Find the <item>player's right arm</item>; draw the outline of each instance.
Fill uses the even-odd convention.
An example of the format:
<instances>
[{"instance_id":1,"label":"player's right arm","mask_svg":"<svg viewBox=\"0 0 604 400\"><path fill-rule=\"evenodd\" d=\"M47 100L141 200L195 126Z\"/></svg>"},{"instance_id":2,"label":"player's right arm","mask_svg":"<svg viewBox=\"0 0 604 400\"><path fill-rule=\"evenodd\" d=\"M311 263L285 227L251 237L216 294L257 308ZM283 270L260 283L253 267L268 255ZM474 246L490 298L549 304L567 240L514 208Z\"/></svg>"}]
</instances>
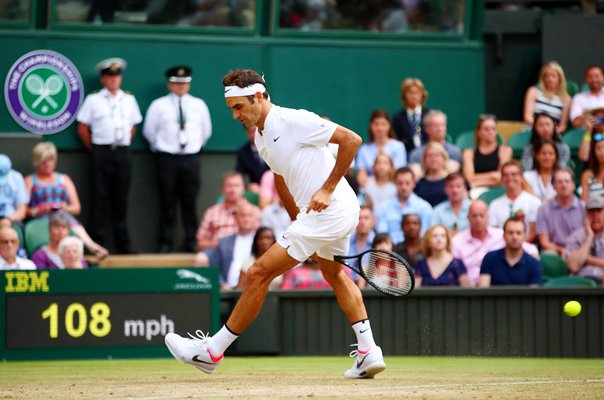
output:
<instances>
[{"instance_id":1,"label":"player's right arm","mask_svg":"<svg viewBox=\"0 0 604 400\"><path fill-rule=\"evenodd\" d=\"M281 199L283 205L287 211L292 221L296 220L296 217L299 212L298 208L293 197L288 189L284 179L281 175L274 173L274 181L275 187Z\"/></svg>"}]
</instances>

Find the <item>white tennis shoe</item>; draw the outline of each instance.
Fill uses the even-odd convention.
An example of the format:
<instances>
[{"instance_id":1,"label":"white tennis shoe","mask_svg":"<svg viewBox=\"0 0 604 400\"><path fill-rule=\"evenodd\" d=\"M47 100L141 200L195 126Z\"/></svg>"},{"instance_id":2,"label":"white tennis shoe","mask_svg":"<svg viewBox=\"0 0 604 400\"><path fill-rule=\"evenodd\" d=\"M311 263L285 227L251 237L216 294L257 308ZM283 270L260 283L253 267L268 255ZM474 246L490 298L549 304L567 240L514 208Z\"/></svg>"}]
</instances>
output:
<instances>
[{"instance_id":1,"label":"white tennis shoe","mask_svg":"<svg viewBox=\"0 0 604 400\"><path fill-rule=\"evenodd\" d=\"M348 379L372 379L377 374L385 370L386 366L383 357L382 351L380 347L376 346L366 351L354 350L349 355L356 358L351 368L344 373L344 377Z\"/></svg>"},{"instance_id":2,"label":"white tennis shoe","mask_svg":"<svg viewBox=\"0 0 604 400\"><path fill-rule=\"evenodd\" d=\"M224 355L214 356L210 353L207 347L207 343L210 338L209 334L205 334L201 331L197 329L195 337L189 333L190 338L186 338L174 333L168 333L165 337L165 343L172 355L179 361L183 363L192 365L204 372L210 374L214 373L216 369L224 358Z\"/></svg>"}]
</instances>

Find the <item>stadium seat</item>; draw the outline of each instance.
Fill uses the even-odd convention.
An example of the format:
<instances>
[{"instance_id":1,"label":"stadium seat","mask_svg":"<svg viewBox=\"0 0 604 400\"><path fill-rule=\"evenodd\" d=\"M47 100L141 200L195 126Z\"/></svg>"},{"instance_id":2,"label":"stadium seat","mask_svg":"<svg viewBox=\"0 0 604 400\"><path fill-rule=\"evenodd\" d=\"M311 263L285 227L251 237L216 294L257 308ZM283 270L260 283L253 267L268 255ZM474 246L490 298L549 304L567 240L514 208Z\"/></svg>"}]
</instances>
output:
<instances>
[{"instance_id":1,"label":"stadium seat","mask_svg":"<svg viewBox=\"0 0 604 400\"><path fill-rule=\"evenodd\" d=\"M529 144L531 135L531 130L525 130L517 132L511 136L508 141L508 145L512 148L514 158L519 159L521 158L524 148Z\"/></svg>"},{"instance_id":2,"label":"stadium seat","mask_svg":"<svg viewBox=\"0 0 604 400\"><path fill-rule=\"evenodd\" d=\"M540 254L541 262L543 266L543 280L548 281L555 278L564 277L568 276L570 273L566 261L556 253L545 251Z\"/></svg>"},{"instance_id":3,"label":"stadium seat","mask_svg":"<svg viewBox=\"0 0 604 400\"><path fill-rule=\"evenodd\" d=\"M21 247L25 247L24 244L24 234L22 225L18 222L17 223L16 221L12 223L12 227L17 233L18 239Z\"/></svg>"},{"instance_id":4,"label":"stadium seat","mask_svg":"<svg viewBox=\"0 0 604 400\"><path fill-rule=\"evenodd\" d=\"M583 137L585 130L581 128L576 128L574 129L570 129L565 132L562 137L563 142L567 144L570 148L572 156L577 156L579 147Z\"/></svg>"},{"instance_id":5,"label":"stadium seat","mask_svg":"<svg viewBox=\"0 0 604 400\"><path fill-rule=\"evenodd\" d=\"M580 89L578 84L575 81L569 80L566 81L567 87L567 93L568 93L570 97L572 97L578 93L579 93Z\"/></svg>"},{"instance_id":6,"label":"stadium seat","mask_svg":"<svg viewBox=\"0 0 604 400\"><path fill-rule=\"evenodd\" d=\"M244 191L244 197L251 203L257 206L259 205L259 194L249 190ZM223 202L225 197L221 194L216 200L215 204L219 204Z\"/></svg>"},{"instance_id":7,"label":"stadium seat","mask_svg":"<svg viewBox=\"0 0 604 400\"><path fill-rule=\"evenodd\" d=\"M488 190L480 195L477 199L482 200L489 204L495 199L501 196L505 193L505 188L501 186L496 186L498 187L493 187Z\"/></svg>"},{"instance_id":8,"label":"stadium seat","mask_svg":"<svg viewBox=\"0 0 604 400\"><path fill-rule=\"evenodd\" d=\"M544 287L570 287L574 286L583 287L595 287L597 286L595 281L591 279L579 276L569 276L565 277L555 278L544 283Z\"/></svg>"},{"instance_id":9,"label":"stadium seat","mask_svg":"<svg viewBox=\"0 0 604 400\"><path fill-rule=\"evenodd\" d=\"M49 233L49 223L48 218L40 218L38 219L34 219L30 221L26 224L24 229L25 231L25 248L30 258L37 249L45 244L50 242Z\"/></svg>"}]
</instances>

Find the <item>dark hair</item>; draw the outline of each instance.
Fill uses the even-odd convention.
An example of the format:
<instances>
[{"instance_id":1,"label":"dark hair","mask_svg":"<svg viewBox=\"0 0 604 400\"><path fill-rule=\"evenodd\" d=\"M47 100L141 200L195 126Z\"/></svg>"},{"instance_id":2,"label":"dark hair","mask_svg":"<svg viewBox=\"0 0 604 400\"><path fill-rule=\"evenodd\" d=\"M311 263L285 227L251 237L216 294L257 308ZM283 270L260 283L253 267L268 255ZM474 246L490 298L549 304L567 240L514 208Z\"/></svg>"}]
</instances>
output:
<instances>
[{"instance_id":1,"label":"dark hair","mask_svg":"<svg viewBox=\"0 0 604 400\"><path fill-rule=\"evenodd\" d=\"M497 120L496 115L492 114L481 114L477 122L475 127L474 134L475 148L477 149L480 143L478 132L482 126L484 122L491 120L495 122L496 124Z\"/></svg>"},{"instance_id":2,"label":"dark hair","mask_svg":"<svg viewBox=\"0 0 604 400\"><path fill-rule=\"evenodd\" d=\"M406 166L407 167L402 167L397 169L394 174L393 179L394 179L399 175L405 174L409 174L413 177L414 181L416 180L414 172L410 168Z\"/></svg>"},{"instance_id":3,"label":"dark hair","mask_svg":"<svg viewBox=\"0 0 604 400\"><path fill-rule=\"evenodd\" d=\"M401 228L402 228L408 218L413 217L417 218L419 222L420 227L421 229L421 217L419 214L413 213L404 213L401 220Z\"/></svg>"},{"instance_id":4,"label":"dark hair","mask_svg":"<svg viewBox=\"0 0 604 400\"><path fill-rule=\"evenodd\" d=\"M549 145L553 147L555 153L556 161L553 167L554 171L559 168L559 154L558 149L555 142L548 140L544 140L546 141L541 141L537 143L538 144L534 147L533 162L533 168L538 172L540 172L541 165L539 163L537 159L537 154L545 145Z\"/></svg>"},{"instance_id":5,"label":"dark hair","mask_svg":"<svg viewBox=\"0 0 604 400\"><path fill-rule=\"evenodd\" d=\"M526 223L524 219L522 217L514 215L514 216L511 217L507 219L503 226L504 233L508 224L509 223L514 222L518 222L522 223L523 227L523 231L527 230L526 229Z\"/></svg>"},{"instance_id":6,"label":"dark hair","mask_svg":"<svg viewBox=\"0 0 604 400\"><path fill-rule=\"evenodd\" d=\"M547 118L551 119L554 125L554 130L553 134L552 139L555 143L561 143L562 141L560 134L557 132L556 128L559 122L556 118L547 113L539 113L534 115L534 122L531 131L530 143L534 150L538 143L543 140L536 131L536 127L538 119L543 118Z\"/></svg>"},{"instance_id":7,"label":"dark hair","mask_svg":"<svg viewBox=\"0 0 604 400\"><path fill-rule=\"evenodd\" d=\"M600 72L604 74L604 71L600 65L595 64L591 64L586 67L584 71L584 75L587 75L590 70L595 68L600 70Z\"/></svg>"},{"instance_id":8,"label":"dark hair","mask_svg":"<svg viewBox=\"0 0 604 400\"><path fill-rule=\"evenodd\" d=\"M274 241L275 237L273 230L270 228L265 226L261 226L256 232L254 236L253 241L251 252L254 257L258 258L261 254L259 254L258 241L261 235L267 232L269 232L273 235L273 239Z\"/></svg>"},{"instance_id":9,"label":"dark hair","mask_svg":"<svg viewBox=\"0 0 604 400\"><path fill-rule=\"evenodd\" d=\"M256 71L249 69L236 69L238 70L231 71L224 76L222 82L223 86L237 86L243 88L258 83L263 84L266 89L266 84L264 80ZM251 103L254 103L254 96L246 96ZM269 96L268 91L263 92L263 96L266 100Z\"/></svg>"},{"instance_id":10,"label":"dark hair","mask_svg":"<svg viewBox=\"0 0 604 400\"><path fill-rule=\"evenodd\" d=\"M389 241L392 243L392 240L389 234L390 233L381 232L383 233L378 233L376 234L372 243L372 248L376 248L379 244Z\"/></svg>"},{"instance_id":11,"label":"dark hair","mask_svg":"<svg viewBox=\"0 0 604 400\"><path fill-rule=\"evenodd\" d=\"M464 176L461 173L457 172L452 172L447 175L445 179L445 184L447 184L449 182L453 181L458 178L463 180L465 185L465 180Z\"/></svg>"},{"instance_id":12,"label":"dark hair","mask_svg":"<svg viewBox=\"0 0 604 400\"><path fill-rule=\"evenodd\" d=\"M595 178L600 175L601 169L600 163L597 158L595 153L597 143L601 142L603 140L595 141L593 136L596 134L595 129L592 133L592 139L590 143L589 157L587 163L587 169L591 171Z\"/></svg>"},{"instance_id":13,"label":"dark hair","mask_svg":"<svg viewBox=\"0 0 604 400\"><path fill-rule=\"evenodd\" d=\"M392 123L389 115L388 112L383 109L375 109L371 114L369 122L369 128L368 132L370 141L373 142L374 140L373 133L371 130L371 124L374 120L379 118L383 118L387 120L390 126L389 132L388 133L388 137L391 138L395 138L394 132L392 127Z\"/></svg>"}]
</instances>

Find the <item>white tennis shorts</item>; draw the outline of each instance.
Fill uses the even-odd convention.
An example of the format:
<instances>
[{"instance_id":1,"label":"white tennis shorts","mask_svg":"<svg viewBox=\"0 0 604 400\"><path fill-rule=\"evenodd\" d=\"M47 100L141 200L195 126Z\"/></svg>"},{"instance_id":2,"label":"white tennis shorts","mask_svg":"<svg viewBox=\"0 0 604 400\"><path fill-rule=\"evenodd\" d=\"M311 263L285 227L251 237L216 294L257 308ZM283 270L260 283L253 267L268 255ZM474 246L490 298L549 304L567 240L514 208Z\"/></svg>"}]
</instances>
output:
<instances>
[{"instance_id":1,"label":"white tennis shorts","mask_svg":"<svg viewBox=\"0 0 604 400\"><path fill-rule=\"evenodd\" d=\"M318 256L325 259L332 260L334 255L348 255L349 247L350 237L356 228L359 220L359 212L351 214L345 216L311 212L307 215L304 210L298 214L296 220L292 222L278 242L281 246L287 249L289 255L295 259L301 262L305 261L310 256L316 252Z\"/></svg>"}]
</instances>

